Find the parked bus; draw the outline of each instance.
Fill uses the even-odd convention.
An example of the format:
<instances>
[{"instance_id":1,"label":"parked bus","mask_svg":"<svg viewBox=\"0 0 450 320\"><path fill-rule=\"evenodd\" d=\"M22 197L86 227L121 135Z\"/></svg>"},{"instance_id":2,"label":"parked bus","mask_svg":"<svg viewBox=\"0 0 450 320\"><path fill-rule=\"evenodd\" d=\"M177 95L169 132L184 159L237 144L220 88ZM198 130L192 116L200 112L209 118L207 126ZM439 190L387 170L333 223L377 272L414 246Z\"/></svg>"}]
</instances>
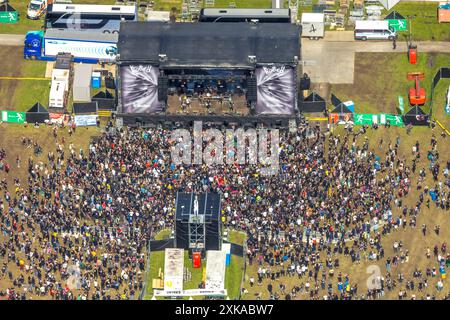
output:
<instances>
[{"instance_id":1,"label":"parked bus","mask_svg":"<svg viewBox=\"0 0 450 320\"><path fill-rule=\"evenodd\" d=\"M395 30L389 27L389 22L385 20L381 21L373 21L359 20L361 21L356 21L355 25L354 38L357 40L391 40L391 41L397 38L397 34Z\"/></svg>"},{"instance_id":2,"label":"parked bus","mask_svg":"<svg viewBox=\"0 0 450 320\"><path fill-rule=\"evenodd\" d=\"M48 6L45 22L46 29L61 29L90 30L90 31L97 30L106 33L118 33L121 21L137 21L138 17L137 5L132 5L128 6L122 5L84 5L62 4L53 4Z\"/></svg>"},{"instance_id":3,"label":"parked bus","mask_svg":"<svg viewBox=\"0 0 450 320\"><path fill-rule=\"evenodd\" d=\"M290 9L223 9L205 8L200 10L199 22L246 22L257 21L260 23L291 23L291 13Z\"/></svg>"}]
</instances>

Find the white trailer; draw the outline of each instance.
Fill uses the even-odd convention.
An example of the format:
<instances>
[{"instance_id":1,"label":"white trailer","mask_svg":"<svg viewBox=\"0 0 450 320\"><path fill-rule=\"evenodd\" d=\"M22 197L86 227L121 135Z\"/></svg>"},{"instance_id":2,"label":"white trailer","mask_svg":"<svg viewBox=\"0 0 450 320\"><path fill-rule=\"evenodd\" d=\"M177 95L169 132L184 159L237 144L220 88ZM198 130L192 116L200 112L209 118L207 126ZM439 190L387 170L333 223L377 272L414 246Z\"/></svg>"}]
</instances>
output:
<instances>
[{"instance_id":1,"label":"white trailer","mask_svg":"<svg viewBox=\"0 0 450 320\"><path fill-rule=\"evenodd\" d=\"M70 70L66 69L58 69L54 68L52 72L52 81L62 81L66 83L67 85L69 82L70 74Z\"/></svg>"},{"instance_id":2,"label":"white trailer","mask_svg":"<svg viewBox=\"0 0 450 320\"><path fill-rule=\"evenodd\" d=\"M311 39L315 39L316 40L324 37L325 28L324 19L324 13L302 13L301 21L302 31L302 37L307 37Z\"/></svg>"},{"instance_id":3,"label":"white trailer","mask_svg":"<svg viewBox=\"0 0 450 320\"><path fill-rule=\"evenodd\" d=\"M50 108L54 108L63 109L66 105L67 100L67 96L66 83L63 81L52 81L49 100L49 106Z\"/></svg>"}]
</instances>

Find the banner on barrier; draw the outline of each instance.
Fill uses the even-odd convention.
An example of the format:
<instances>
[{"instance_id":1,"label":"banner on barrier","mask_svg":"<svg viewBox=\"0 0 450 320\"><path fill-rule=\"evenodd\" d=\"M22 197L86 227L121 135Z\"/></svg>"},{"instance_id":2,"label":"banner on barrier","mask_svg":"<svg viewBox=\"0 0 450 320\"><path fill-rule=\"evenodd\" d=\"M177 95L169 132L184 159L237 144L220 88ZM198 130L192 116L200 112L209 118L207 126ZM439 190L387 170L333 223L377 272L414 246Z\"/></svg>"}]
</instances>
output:
<instances>
[{"instance_id":1,"label":"banner on barrier","mask_svg":"<svg viewBox=\"0 0 450 320\"><path fill-rule=\"evenodd\" d=\"M53 124L64 125L68 125L70 119L69 115L65 114L57 113L49 113L49 123Z\"/></svg>"},{"instance_id":2,"label":"banner on barrier","mask_svg":"<svg viewBox=\"0 0 450 320\"><path fill-rule=\"evenodd\" d=\"M407 31L407 20L405 19L388 19L387 22L388 20L389 27L393 29L398 32L399 31Z\"/></svg>"},{"instance_id":3,"label":"banner on barrier","mask_svg":"<svg viewBox=\"0 0 450 320\"><path fill-rule=\"evenodd\" d=\"M332 124L346 124L353 121L353 118L354 114L352 113L330 113L329 116L329 123Z\"/></svg>"},{"instance_id":4,"label":"banner on barrier","mask_svg":"<svg viewBox=\"0 0 450 320\"><path fill-rule=\"evenodd\" d=\"M17 123L21 124L25 122L26 118L25 114L24 112L6 111L2 111L1 114L1 121L4 122L13 123Z\"/></svg>"},{"instance_id":5,"label":"banner on barrier","mask_svg":"<svg viewBox=\"0 0 450 320\"><path fill-rule=\"evenodd\" d=\"M398 115L386 114L355 114L354 117L354 124L357 125L368 125L379 124L384 125L389 123L390 125L397 126L403 126L404 122L402 116Z\"/></svg>"},{"instance_id":6,"label":"banner on barrier","mask_svg":"<svg viewBox=\"0 0 450 320\"><path fill-rule=\"evenodd\" d=\"M383 114L379 116L384 116L385 120L385 123L384 123L380 121L381 124L385 124L388 123L393 126L403 126L404 124L403 118L402 117L398 115L387 114Z\"/></svg>"},{"instance_id":7,"label":"banner on barrier","mask_svg":"<svg viewBox=\"0 0 450 320\"><path fill-rule=\"evenodd\" d=\"M76 115L75 118L75 123L77 127L86 126L96 126L97 124L98 115Z\"/></svg>"},{"instance_id":8,"label":"banner on barrier","mask_svg":"<svg viewBox=\"0 0 450 320\"><path fill-rule=\"evenodd\" d=\"M373 120L373 114L354 114L354 124L357 125L371 125L374 123Z\"/></svg>"},{"instance_id":9,"label":"banner on barrier","mask_svg":"<svg viewBox=\"0 0 450 320\"><path fill-rule=\"evenodd\" d=\"M18 12L16 11L0 11L0 23L17 23L18 21Z\"/></svg>"}]
</instances>

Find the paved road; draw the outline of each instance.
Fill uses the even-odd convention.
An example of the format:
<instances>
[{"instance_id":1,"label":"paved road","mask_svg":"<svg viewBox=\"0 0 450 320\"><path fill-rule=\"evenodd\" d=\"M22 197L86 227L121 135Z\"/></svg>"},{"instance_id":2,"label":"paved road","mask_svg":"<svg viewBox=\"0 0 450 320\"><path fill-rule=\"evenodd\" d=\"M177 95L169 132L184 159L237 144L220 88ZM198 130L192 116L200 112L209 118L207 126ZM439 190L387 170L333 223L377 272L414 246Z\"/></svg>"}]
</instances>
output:
<instances>
[{"instance_id":1,"label":"paved road","mask_svg":"<svg viewBox=\"0 0 450 320\"><path fill-rule=\"evenodd\" d=\"M325 38L321 40L316 40L302 39L302 60L304 63L304 70L311 78L313 82L328 82L334 84L349 84L353 83L354 77L354 64L356 52L368 52L407 53L407 42L397 42L397 46L396 50L393 49L392 42L388 41L355 41L353 38L353 32L327 32ZM450 42L439 42L426 41L422 42L414 42L418 47L418 52L433 52L450 53Z\"/></svg>"},{"instance_id":2,"label":"paved road","mask_svg":"<svg viewBox=\"0 0 450 320\"><path fill-rule=\"evenodd\" d=\"M7 46L19 46L23 45L24 40L26 35L3 34L0 34L0 45Z\"/></svg>"},{"instance_id":3,"label":"paved road","mask_svg":"<svg viewBox=\"0 0 450 320\"><path fill-rule=\"evenodd\" d=\"M375 42L367 41L354 41L352 31L331 31L326 33L325 39L319 40L311 40L304 38L302 40L302 60L304 63L304 72L308 73L311 78L314 82L328 82L333 84L344 83L353 83L354 75L354 68L355 52L407 52L407 42L397 42L397 49L393 50L391 41L379 41ZM418 52L435 52L450 53L450 42L435 42L427 41L425 42L417 42ZM0 34L0 45L19 46L23 45L24 35L18 35Z\"/></svg>"}]
</instances>

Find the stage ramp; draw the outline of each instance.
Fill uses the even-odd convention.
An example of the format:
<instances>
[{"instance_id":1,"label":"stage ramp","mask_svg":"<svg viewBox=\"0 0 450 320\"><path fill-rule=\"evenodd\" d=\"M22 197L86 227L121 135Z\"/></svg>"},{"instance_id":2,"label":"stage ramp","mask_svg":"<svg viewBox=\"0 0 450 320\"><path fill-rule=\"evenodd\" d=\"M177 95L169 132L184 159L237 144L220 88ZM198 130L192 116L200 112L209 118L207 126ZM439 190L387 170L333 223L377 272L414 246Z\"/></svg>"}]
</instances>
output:
<instances>
[{"instance_id":1,"label":"stage ramp","mask_svg":"<svg viewBox=\"0 0 450 320\"><path fill-rule=\"evenodd\" d=\"M184 249L179 249L169 248L165 250L164 275L164 291L183 291L183 282L184 260Z\"/></svg>"},{"instance_id":2,"label":"stage ramp","mask_svg":"<svg viewBox=\"0 0 450 320\"><path fill-rule=\"evenodd\" d=\"M205 290L225 290L225 280L226 264L225 266L226 258L226 253L223 251L209 250L207 252L206 277Z\"/></svg>"}]
</instances>

